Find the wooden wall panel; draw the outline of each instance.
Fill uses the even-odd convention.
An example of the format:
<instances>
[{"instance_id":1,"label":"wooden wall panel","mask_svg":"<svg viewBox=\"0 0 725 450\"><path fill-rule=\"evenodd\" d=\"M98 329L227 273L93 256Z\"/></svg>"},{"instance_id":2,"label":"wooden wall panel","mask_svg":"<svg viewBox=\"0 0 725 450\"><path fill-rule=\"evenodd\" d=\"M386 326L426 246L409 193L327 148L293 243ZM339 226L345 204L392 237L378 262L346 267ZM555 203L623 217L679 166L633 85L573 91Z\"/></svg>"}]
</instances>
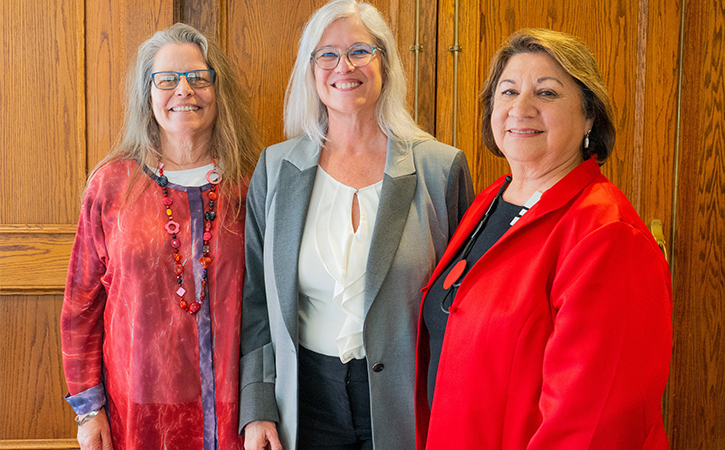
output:
<instances>
[{"instance_id":1,"label":"wooden wall panel","mask_svg":"<svg viewBox=\"0 0 725 450\"><path fill-rule=\"evenodd\" d=\"M674 291L675 295L674 312L675 342L670 386L669 429L672 450L725 449L725 153L725 36L725 3L721 0L686 1L685 39L682 96L680 169L678 182Z\"/></svg>"},{"instance_id":2,"label":"wooden wall panel","mask_svg":"<svg viewBox=\"0 0 725 450\"><path fill-rule=\"evenodd\" d=\"M436 116L436 85L438 36L437 31L438 10L436 0L400 0L399 2L391 1L389 6L391 26L398 42L399 53L403 64L408 86L407 103L410 110L420 127L435 136ZM420 49L416 67L416 53L414 49L417 32ZM416 14L418 18L418 23L416 31ZM416 81L417 83L417 102L416 99ZM416 12L416 3L418 3L418 11Z\"/></svg>"},{"instance_id":3,"label":"wooden wall panel","mask_svg":"<svg viewBox=\"0 0 725 450\"><path fill-rule=\"evenodd\" d=\"M85 44L87 84L86 89L86 102L88 114L86 128L88 145L87 154L87 164L89 171L107 154L116 140L123 121L126 79L129 67L136 57L138 46L156 31L167 27L173 23L174 5L173 0L129 0L121 2L110 0L86 0L85 7L87 20ZM77 215L69 223L77 222Z\"/></svg>"},{"instance_id":4,"label":"wooden wall panel","mask_svg":"<svg viewBox=\"0 0 725 450\"><path fill-rule=\"evenodd\" d=\"M216 40L224 50L227 50L225 29L227 29L227 1L219 0L184 0L181 5L183 9L181 17L175 18L175 21L180 21L188 24L203 32L208 36Z\"/></svg>"},{"instance_id":5,"label":"wooden wall panel","mask_svg":"<svg viewBox=\"0 0 725 450\"><path fill-rule=\"evenodd\" d=\"M5 1L0 2L0 33L3 49L0 53L0 65L8 75L0 86L0 142L3 174L0 178L0 224L22 223L68 223L77 220L80 182L84 177L84 162L78 150L84 147L84 111L82 99L83 77L82 43L83 18L79 0L40 0L31 2Z\"/></svg>"},{"instance_id":6,"label":"wooden wall panel","mask_svg":"<svg viewBox=\"0 0 725 450\"><path fill-rule=\"evenodd\" d=\"M0 366L2 370L2 380L0 384L0 440L9 445L5 440L32 439L74 438L77 430L72 410L63 399L66 389L62 368L59 323L62 296L1 296L0 301L0 340L3 344L0 348Z\"/></svg>"},{"instance_id":7,"label":"wooden wall panel","mask_svg":"<svg viewBox=\"0 0 725 450\"><path fill-rule=\"evenodd\" d=\"M673 260L672 239L674 220L674 197L676 189L676 165L678 102L680 83L680 47L682 36L680 31L684 0L658 0L641 3L648 8L640 8L640 39L637 65L642 69L638 72L634 113L635 126L634 130L633 147L629 148L616 145L615 153L631 152L635 155L629 177L637 181L625 192L639 214L648 226L653 219L662 220L667 244L668 260ZM620 175L615 182L623 181Z\"/></svg>"},{"instance_id":8,"label":"wooden wall panel","mask_svg":"<svg viewBox=\"0 0 725 450\"><path fill-rule=\"evenodd\" d=\"M20 225L16 226L0 225L0 294L35 294L39 293L63 295L69 258L77 226L73 225L62 225L32 226Z\"/></svg>"}]
</instances>

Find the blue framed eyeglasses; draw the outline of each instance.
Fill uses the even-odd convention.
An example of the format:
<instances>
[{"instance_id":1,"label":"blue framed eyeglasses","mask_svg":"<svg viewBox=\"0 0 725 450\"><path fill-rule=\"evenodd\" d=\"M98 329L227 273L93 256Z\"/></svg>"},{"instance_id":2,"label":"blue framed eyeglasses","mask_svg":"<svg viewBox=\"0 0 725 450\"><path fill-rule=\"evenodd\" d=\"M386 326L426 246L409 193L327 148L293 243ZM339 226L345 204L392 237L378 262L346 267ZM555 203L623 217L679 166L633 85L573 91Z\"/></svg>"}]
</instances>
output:
<instances>
[{"instance_id":1,"label":"blue framed eyeglasses","mask_svg":"<svg viewBox=\"0 0 725 450\"><path fill-rule=\"evenodd\" d=\"M210 69L206 69L204 70L196 70L185 72L164 71L152 73L151 76L155 87L162 90L171 90L176 88L182 76L186 77L188 84L193 88L204 88L213 84L215 77L215 71Z\"/></svg>"}]
</instances>

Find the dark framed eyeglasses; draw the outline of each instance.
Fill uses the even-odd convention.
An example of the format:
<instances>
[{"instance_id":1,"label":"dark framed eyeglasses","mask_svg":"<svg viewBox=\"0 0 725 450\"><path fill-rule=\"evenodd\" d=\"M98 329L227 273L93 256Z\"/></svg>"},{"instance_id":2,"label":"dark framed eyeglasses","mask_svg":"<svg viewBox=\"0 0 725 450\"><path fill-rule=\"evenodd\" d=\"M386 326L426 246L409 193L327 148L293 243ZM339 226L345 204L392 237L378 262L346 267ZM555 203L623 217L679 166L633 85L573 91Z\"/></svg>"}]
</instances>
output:
<instances>
[{"instance_id":1,"label":"dark framed eyeglasses","mask_svg":"<svg viewBox=\"0 0 725 450\"><path fill-rule=\"evenodd\" d=\"M185 72L164 71L152 73L151 76L155 87L162 90L171 90L176 88L182 76L185 76L189 85L193 88L204 88L213 84L215 76L215 71L210 69L206 69L204 70L196 70Z\"/></svg>"},{"instance_id":2,"label":"dark framed eyeglasses","mask_svg":"<svg viewBox=\"0 0 725 450\"><path fill-rule=\"evenodd\" d=\"M363 67L370 63L373 58L376 51L383 51L383 49L366 43L358 42L349 47L345 53L348 60L354 67ZM317 50L311 54L311 58L322 70L332 70L336 68L340 61L342 54L338 49L330 46L326 46Z\"/></svg>"}]
</instances>

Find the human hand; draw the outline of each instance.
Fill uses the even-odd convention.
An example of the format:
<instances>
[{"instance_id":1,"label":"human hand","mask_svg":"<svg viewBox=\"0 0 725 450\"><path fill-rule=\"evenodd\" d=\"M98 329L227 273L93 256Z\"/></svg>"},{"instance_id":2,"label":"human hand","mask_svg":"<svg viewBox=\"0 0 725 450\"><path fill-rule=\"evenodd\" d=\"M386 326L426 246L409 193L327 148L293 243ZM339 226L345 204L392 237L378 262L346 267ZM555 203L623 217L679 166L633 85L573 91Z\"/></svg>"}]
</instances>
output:
<instances>
[{"instance_id":1,"label":"human hand","mask_svg":"<svg viewBox=\"0 0 725 450\"><path fill-rule=\"evenodd\" d=\"M263 421L255 421L247 424L244 429L244 450L283 450L278 436L275 422Z\"/></svg>"},{"instance_id":2,"label":"human hand","mask_svg":"<svg viewBox=\"0 0 725 450\"><path fill-rule=\"evenodd\" d=\"M96 416L82 425L78 427L77 439L82 450L113 450L113 446L111 438L110 426L103 407Z\"/></svg>"}]
</instances>

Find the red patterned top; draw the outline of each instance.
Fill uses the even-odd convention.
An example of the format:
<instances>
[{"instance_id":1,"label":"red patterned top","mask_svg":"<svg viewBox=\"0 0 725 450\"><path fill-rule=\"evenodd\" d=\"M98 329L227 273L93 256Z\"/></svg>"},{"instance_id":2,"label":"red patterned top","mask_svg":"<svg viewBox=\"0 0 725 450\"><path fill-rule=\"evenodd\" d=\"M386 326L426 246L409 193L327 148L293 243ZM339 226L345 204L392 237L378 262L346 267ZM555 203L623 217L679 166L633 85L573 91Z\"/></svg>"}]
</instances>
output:
<instances>
[{"instance_id":1,"label":"red patterned top","mask_svg":"<svg viewBox=\"0 0 725 450\"><path fill-rule=\"evenodd\" d=\"M244 209L237 219L224 215L226 198L222 195L214 209L221 215L213 223L210 253L213 261L208 270L208 294L198 314L194 316L180 309L169 235L163 226L169 221L162 203L162 191L151 172L137 180L128 198L124 201L132 173L139 167L135 161L119 161L103 167L93 176L84 198L76 237L71 256L61 319L63 362L70 395L68 399L77 413L84 413L104 405L109 413L114 447L127 449L198 448L243 448L238 433L238 398L239 344L244 258L243 236ZM173 217L180 225L179 238L187 302L199 299L204 224L203 213L209 201L205 193L211 186L185 187L168 183L168 195L173 201ZM245 205L246 187L241 198L232 199Z\"/></svg>"}]
</instances>

